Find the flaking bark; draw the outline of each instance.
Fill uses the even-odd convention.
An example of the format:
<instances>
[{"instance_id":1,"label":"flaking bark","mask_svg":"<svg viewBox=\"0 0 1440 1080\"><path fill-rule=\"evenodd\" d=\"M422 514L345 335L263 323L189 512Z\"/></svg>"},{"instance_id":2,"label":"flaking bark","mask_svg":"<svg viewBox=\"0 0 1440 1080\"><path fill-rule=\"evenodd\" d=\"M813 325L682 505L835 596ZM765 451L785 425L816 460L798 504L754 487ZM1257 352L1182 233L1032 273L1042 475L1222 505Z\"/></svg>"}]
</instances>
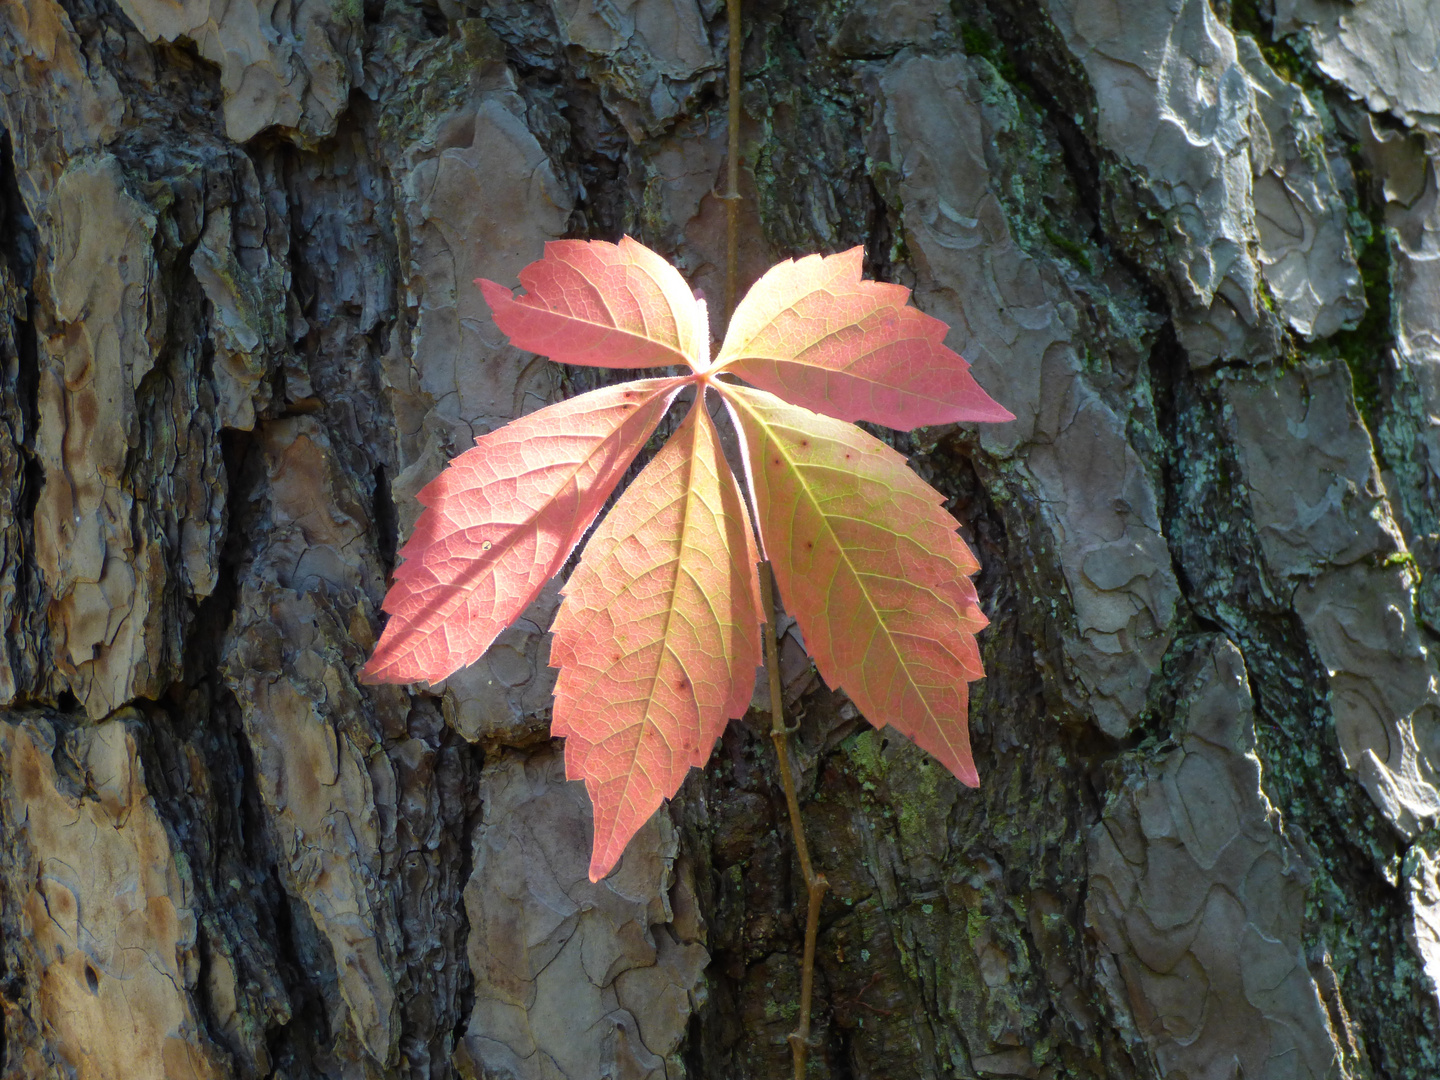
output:
<instances>
[{"instance_id":1,"label":"flaking bark","mask_svg":"<svg viewBox=\"0 0 1440 1080\"><path fill-rule=\"evenodd\" d=\"M144 0L0 0L0 993L3 1077L782 1077L789 1073L804 907L768 736L767 687L602 883L587 881L589 806L547 737L554 582L479 663L429 691L357 683L382 624L378 605L424 484L478 434L609 376L547 364L504 344L471 280L510 282L550 238L635 236L674 260L719 316L725 281L726 13L720 0L298 0L290 5ZM740 289L779 258L865 245L869 275L909 286L1015 423L887 436L950 502L981 562L984 679L971 694L977 792L821 685L783 617L780 658L813 862L831 884L821 914L809 1074L819 1077L1432 1077L1440 1073L1440 701L1434 652L1440 629L1440 331L1437 186L1440 29L1423 0L1216 2L758 0L745 6Z\"/></svg>"}]
</instances>

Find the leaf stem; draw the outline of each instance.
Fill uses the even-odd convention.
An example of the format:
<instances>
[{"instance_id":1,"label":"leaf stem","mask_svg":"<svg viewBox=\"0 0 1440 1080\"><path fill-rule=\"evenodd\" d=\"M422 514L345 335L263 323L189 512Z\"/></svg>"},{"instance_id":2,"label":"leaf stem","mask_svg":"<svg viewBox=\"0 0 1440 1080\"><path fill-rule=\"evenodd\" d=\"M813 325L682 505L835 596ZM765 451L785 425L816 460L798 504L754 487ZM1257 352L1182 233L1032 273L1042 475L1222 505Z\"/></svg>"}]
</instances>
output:
<instances>
[{"instance_id":1,"label":"leaf stem","mask_svg":"<svg viewBox=\"0 0 1440 1080\"><path fill-rule=\"evenodd\" d=\"M795 1080L803 1080L807 1052L810 1045L810 1025L819 912L822 899L828 887L827 878L814 872L808 850L793 771L790 762L788 741L789 731L785 724L773 601L773 575L770 565L767 561L762 567L760 578L765 619L764 630L765 659L769 681L772 725L771 735L774 742L798 857L808 896L808 902L801 976L801 990L798 1028L788 1036L792 1051Z\"/></svg>"},{"instance_id":2,"label":"leaf stem","mask_svg":"<svg viewBox=\"0 0 1440 1080\"><path fill-rule=\"evenodd\" d=\"M741 0L727 0L727 12L729 39L728 54L728 144L726 207L727 249L725 293L725 321L727 326L736 306L738 284L738 238L740 195L738 188L739 180L739 151L741 59L743 48L741 17Z\"/></svg>"},{"instance_id":3,"label":"leaf stem","mask_svg":"<svg viewBox=\"0 0 1440 1080\"><path fill-rule=\"evenodd\" d=\"M760 578L765 619L764 630L765 659L769 681L772 724L771 730L800 866L807 890L807 912L802 965L798 1028L787 1037L792 1050L795 1080L803 1080L810 1041L810 1025L820 904L829 884L823 875L816 875L810 860L789 752L788 731L784 723L783 700L775 626L773 573L768 561L761 567ZM738 266L740 131L741 103L740 99L742 39L741 0L727 0L728 46L728 139L726 209L727 240L725 298L725 322L727 327L736 307L738 287Z\"/></svg>"}]
</instances>

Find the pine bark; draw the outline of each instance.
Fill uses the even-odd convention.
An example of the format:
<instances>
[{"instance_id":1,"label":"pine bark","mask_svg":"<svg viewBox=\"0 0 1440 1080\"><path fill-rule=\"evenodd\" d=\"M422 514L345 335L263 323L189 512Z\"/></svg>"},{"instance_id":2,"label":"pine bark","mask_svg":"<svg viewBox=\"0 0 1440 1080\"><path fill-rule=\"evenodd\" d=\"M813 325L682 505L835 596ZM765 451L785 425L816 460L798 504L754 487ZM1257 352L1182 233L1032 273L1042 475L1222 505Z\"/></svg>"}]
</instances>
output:
<instances>
[{"instance_id":1,"label":"pine bark","mask_svg":"<svg viewBox=\"0 0 1440 1080\"><path fill-rule=\"evenodd\" d=\"M805 908L765 714L767 688L601 884L587 881L589 805L548 734L547 637L560 581L475 665L437 687L360 687L355 678L383 623L380 601L424 484L477 435L609 376L559 367L507 346L470 281L512 281L549 239L635 236L673 259L718 314L725 284L726 34L723 0L0 0L0 1076L7 1078L785 1078ZM975 792L819 682L788 622L780 646L811 853L832 886L821 910L812 1077L1429 1078L1440 1075L1440 258L1440 26L1425 0L750 0L744 11L740 270L747 284L777 259L864 244L869 275L909 286L1016 422L882 434L944 495L981 562L986 678L972 693Z\"/></svg>"}]
</instances>

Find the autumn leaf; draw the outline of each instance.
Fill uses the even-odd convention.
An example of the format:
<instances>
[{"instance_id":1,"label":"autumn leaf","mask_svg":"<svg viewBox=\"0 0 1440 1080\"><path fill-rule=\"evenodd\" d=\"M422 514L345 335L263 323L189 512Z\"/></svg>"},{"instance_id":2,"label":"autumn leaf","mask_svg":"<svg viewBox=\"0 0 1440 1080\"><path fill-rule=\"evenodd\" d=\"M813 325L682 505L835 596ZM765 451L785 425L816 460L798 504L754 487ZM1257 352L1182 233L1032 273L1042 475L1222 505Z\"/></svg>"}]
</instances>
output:
<instances>
[{"instance_id":1,"label":"autumn leaf","mask_svg":"<svg viewBox=\"0 0 1440 1080\"><path fill-rule=\"evenodd\" d=\"M964 421L1009 421L1015 416L988 397L969 373L969 364L942 343L948 328L943 322L906 305L910 291L902 286L860 279L864 249L857 247L833 256L814 255L777 264L762 277L737 307L713 370L727 371L806 408L844 420L864 420L906 431L918 426Z\"/></svg>"},{"instance_id":2,"label":"autumn leaf","mask_svg":"<svg viewBox=\"0 0 1440 1080\"><path fill-rule=\"evenodd\" d=\"M969 577L979 568L936 492L908 469L902 456L846 421L860 418L906 430L924 424L1013 418L975 383L964 360L944 346L945 324L907 305L907 289L861 279L862 250L780 263L742 301L712 366L705 308L666 261L627 237L621 243L558 241L520 274L523 296L487 280L478 282L512 343L566 363L623 367L688 366L687 375L627 383L555 404L482 437L419 495L425 506L383 606L392 617L363 675L368 681L437 681L478 657L563 565L679 391L693 386L696 400L686 420L620 498L581 552L555 621L551 663L558 668L552 732L565 738L567 776L584 781L595 809L591 880L610 872L634 833L707 757L728 720L744 715L760 656L756 537L704 400L718 394L739 433L757 526L787 609L796 617L825 682L847 692L872 725L894 725L971 786L978 782L967 733L968 683L983 676L975 634L987 624Z\"/></svg>"},{"instance_id":3,"label":"autumn leaf","mask_svg":"<svg viewBox=\"0 0 1440 1080\"><path fill-rule=\"evenodd\" d=\"M628 368L642 368L683 364L697 370L709 365L709 326L704 304L695 298L673 265L627 236L618 244L565 240L546 243L544 258L521 271L519 279L527 294L516 300L508 288L484 279L476 279L500 327L516 346L568 364Z\"/></svg>"},{"instance_id":4,"label":"autumn leaf","mask_svg":"<svg viewBox=\"0 0 1440 1080\"><path fill-rule=\"evenodd\" d=\"M785 402L763 391L731 386L725 397L741 433L760 534L788 612L796 619L821 676L830 687L844 690L872 725L891 724L937 758L969 787L979 784L967 737L968 681L984 676L974 635L987 624L968 576L980 568L941 506L943 498L906 467L903 456L856 427Z\"/></svg>"},{"instance_id":5,"label":"autumn leaf","mask_svg":"<svg viewBox=\"0 0 1440 1080\"><path fill-rule=\"evenodd\" d=\"M480 438L417 495L426 508L399 556L402 560L382 606L391 617L362 676L368 682L438 681L478 659L560 569L684 383L680 378L632 382L598 390L539 410Z\"/></svg>"},{"instance_id":6,"label":"autumn leaf","mask_svg":"<svg viewBox=\"0 0 1440 1080\"><path fill-rule=\"evenodd\" d=\"M551 664L559 668L551 733L565 738L567 776L584 780L595 808L595 833L590 875L596 881L615 864L632 835L680 785L691 766L703 766L728 720L743 716L749 704L760 659L760 609L756 546L741 494L702 401L696 401L685 423L624 493L587 544L582 561L563 590L565 598L554 621Z\"/></svg>"}]
</instances>

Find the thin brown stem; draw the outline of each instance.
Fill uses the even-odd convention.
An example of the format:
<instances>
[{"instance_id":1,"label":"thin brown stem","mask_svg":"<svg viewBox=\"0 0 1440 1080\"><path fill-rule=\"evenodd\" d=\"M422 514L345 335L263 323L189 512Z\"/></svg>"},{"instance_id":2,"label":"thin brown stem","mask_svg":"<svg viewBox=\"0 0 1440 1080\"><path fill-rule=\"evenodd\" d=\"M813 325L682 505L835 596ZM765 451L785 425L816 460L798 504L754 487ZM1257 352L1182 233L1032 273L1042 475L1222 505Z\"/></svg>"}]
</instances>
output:
<instances>
[{"instance_id":1,"label":"thin brown stem","mask_svg":"<svg viewBox=\"0 0 1440 1080\"><path fill-rule=\"evenodd\" d=\"M808 901L802 965L798 1028L789 1035L796 1080L803 1080L810 1041L810 1024L814 977L814 967L820 905L829 884L823 875L816 875L811 864L789 753L788 732L784 722L782 693L775 624L772 571L768 562L762 566L760 575L765 619L764 631L765 659L769 680L773 738L800 866L806 885ZM728 145L726 207L727 239L725 297L725 323L727 327L736 307L739 275L738 264L740 137L740 98L742 38L741 0L727 0L729 39L728 70Z\"/></svg>"},{"instance_id":2,"label":"thin brown stem","mask_svg":"<svg viewBox=\"0 0 1440 1080\"><path fill-rule=\"evenodd\" d=\"M821 901L828 887L827 878L814 872L810 858L789 753L789 730L785 727L773 598L773 578L769 562L762 565L760 577L765 618L764 633L765 659L769 681L772 723L771 735L774 742L798 857L808 896L807 914L802 965L798 1028L788 1036L793 1058L795 1080L803 1080L807 1053L810 1043L810 1024L814 977L814 965Z\"/></svg>"},{"instance_id":3,"label":"thin brown stem","mask_svg":"<svg viewBox=\"0 0 1440 1080\"><path fill-rule=\"evenodd\" d=\"M736 306L738 285L738 241L740 194L738 189L739 177L741 55L743 46L741 19L741 0L727 0L727 10L729 37L728 60L728 148L726 205L727 249L725 293L725 321L727 325Z\"/></svg>"}]
</instances>

